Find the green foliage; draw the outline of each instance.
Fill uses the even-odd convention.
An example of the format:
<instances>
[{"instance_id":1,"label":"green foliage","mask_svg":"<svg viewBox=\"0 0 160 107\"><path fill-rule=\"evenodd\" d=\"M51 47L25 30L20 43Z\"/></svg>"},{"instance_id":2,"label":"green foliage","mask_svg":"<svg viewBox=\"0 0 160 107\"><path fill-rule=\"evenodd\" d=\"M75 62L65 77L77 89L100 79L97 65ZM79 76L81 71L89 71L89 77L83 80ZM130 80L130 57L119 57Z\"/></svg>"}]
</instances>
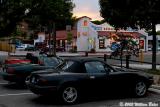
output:
<instances>
[{"instance_id":1,"label":"green foliage","mask_svg":"<svg viewBox=\"0 0 160 107\"><path fill-rule=\"evenodd\" d=\"M71 32L67 32L67 40L69 44L71 43L73 38L73 34Z\"/></svg>"},{"instance_id":2,"label":"green foliage","mask_svg":"<svg viewBox=\"0 0 160 107\"><path fill-rule=\"evenodd\" d=\"M106 20L102 20L98 21L100 20L91 21L94 22L92 23L99 25L104 23L105 21Z\"/></svg>"},{"instance_id":3,"label":"green foliage","mask_svg":"<svg viewBox=\"0 0 160 107\"><path fill-rule=\"evenodd\" d=\"M157 35L160 35L160 31L157 31Z\"/></svg>"},{"instance_id":4,"label":"green foliage","mask_svg":"<svg viewBox=\"0 0 160 107\"><path fill-rule=\"evenodd\" d=\"M138 28L145 28L146 30L150 30L152 29L153 40L152 57L152 69L156 69L156 24L159 24L160 22L160 0L99 0L101 16L108 22L116 28L122 28L126 29L127 27Z\"/></svg>"},{"instance_id":5,"label":"green foliage","mask_svg":"<svg viewBox=\"0 0 160 107\"><path fill-rule=\"evenodd\" d=\"M59 29L65 28L66 24L71 23L71 18L73 14L72 15L72 10L74 6L74 5L71 0L47 0L47 2L44 0L34 0L33 4L32 2L32 7L30 8L30 12L28 14L28 18L26 20L30 23L32 24L32 28L45 26L45 27L49 27L47 25L54 22L56 23L56 28Z\"/></svg>"},{"instance_id":6,"label":"green foliage","mask_svg":"<svg viewBox=\"0 0 160 107\"><path fill-rule=\"evenodd\" d=\"M151 29L151 26L153 22L156 24L160 23L160 0L99 0L101 10L100 11L103 18L112 25L114 25L114 27L121 28L125 28L130 27L135 28L139 27L149 29Z\"/></svg>"},{"instance_id":7,"label":"green foliage","mask_svg":"<svg viewBox=\"0 0 160 107\"><path fill-rule=\"evenodd\" d=\"M90 51L90 53L95 53L96 51L93 47Z\"/></svg>"},{"instance_id":8,"label":"green foliage","mask_svg":"<svg viewBox=\"0 0 160 107\"><path fill-rule=\"evenodd\" d=\"M72 15L72 10L74 6L74 5L72 2L72 0L47 0L47 3L46 0L1 0L0 5L0 36L7 36L11 34L14 30L16 27L17 23L18 23L23 20L24 20L29 23L30 28L33 29L33 28L36 29L40 26L41 27L47 27L48 24L54 22L56 22L57 25L61 25L60 26L56 26L57 28L57 29L63 26L65 26L66 23L70 23L71 21L70 22Z\"/></svg>"},{"instance_id":9,"label":"green foliage","mask_svg":"<svg viewBox=\"0 0 160 107\"><path fill-rule=\"evenodd\" d=\"M149 34L147 35L152 35L152 31L150 30L146 32ZM156 34L159 35L160 35L160 31L157 31Z\"/></svg>"},{"instance_id":10,"label":"green foliage","mask_svg":"<svg viewBox=\"0 0 160 107\"><path fill-rule=\"evenodd\" d=\"M160 75L160 70L147 70L146 72L150 74L159 75Z\"/></svg>"},{"instance_id":11,"label":"green foliage","mask_svg":"<svg viewBox=\"0 0 160 107\"><path fill-rule=\"evenodd\" d=\"M19 27L16 27L14 31L11 33L11 37L22 36L23 36L24 33L21 31Z\"/></svg>"},{"instance_id":12,"label":"green foliage","mask_svg":"<svg viewBox=\"0 0 160 107\"><path fill-rule=\"evenodd\" d=\"M0 5L0 36L7 36L11 34L14 30L16 28L17 22L21 21L21 20L25 15L24 13L26 9L27 4L27 0L1 0Z\"/></svg>"}]
</instances>

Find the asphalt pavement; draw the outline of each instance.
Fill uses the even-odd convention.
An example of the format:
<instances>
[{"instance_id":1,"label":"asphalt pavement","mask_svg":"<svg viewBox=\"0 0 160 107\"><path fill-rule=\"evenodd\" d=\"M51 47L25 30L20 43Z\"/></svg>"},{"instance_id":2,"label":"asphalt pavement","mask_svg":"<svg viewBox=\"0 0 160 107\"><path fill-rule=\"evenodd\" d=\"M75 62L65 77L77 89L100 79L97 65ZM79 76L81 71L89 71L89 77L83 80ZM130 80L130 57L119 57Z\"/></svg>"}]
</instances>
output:
<instances>
[{"instance_id":1,"label":"asphalt pavement","mask_svg":"<svg viewBox=\"0 0 160 107\"><path fill-rule=\"evenodd\" d=\"M160 105L160 86L156 85L152 85L151 89L150 87L149 90L149 91L146 97L142 98L118 97L116 96L112 97L108 97L104 99L100 99L94 98L89 99L89 101L85 101L80 103L80 104L69 106L65 105L59 105L54 98L44 98L36 95L31 92L26 88L24 88L17 86L13 84L9 84L0 77L0 107L60 107L58 106L63 107L121 107L133 105L136 107L144 106L148 107L152 106L153 107L159 107ZM58 56L65 56L67 57L72 56L76 57L77 56L83 56L86 54L84 53L57 53ZM23 51L17 51L16 53L12 53L9 55L14 56L21 56L27 55L25 54L29 52ZM6 52L0 52L0 59L2 63L4 60L4 59L8 58L8 53ZM133 64L129 66L136 67L138 67L136 66L147 68L145 67L150 67L150 65L143 65L137 64ZM90 56L102 56L105 54L103 53L98 53L94 54L90 54ZM150 53L146 53L146 56L151 56ZM38 52L37 52L33 52L31 53L38 54Z\"/></svg>"}]
</instances>

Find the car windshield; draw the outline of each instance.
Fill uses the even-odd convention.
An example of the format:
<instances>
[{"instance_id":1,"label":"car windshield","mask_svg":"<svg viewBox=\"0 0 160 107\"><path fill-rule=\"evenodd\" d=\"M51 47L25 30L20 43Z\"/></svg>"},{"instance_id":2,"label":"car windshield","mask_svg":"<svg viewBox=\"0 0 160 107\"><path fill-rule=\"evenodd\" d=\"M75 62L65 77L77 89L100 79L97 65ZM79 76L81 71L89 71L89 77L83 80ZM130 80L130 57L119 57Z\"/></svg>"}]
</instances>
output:
<instances>
[{"instance_id":1,"label":"car windshield","mask_svg":"<svg viewBox=\"0 0 160 107\"><path fill-rule=\"evenodd\" d=\"M40 58L40 62L41 60L45 66L51 66L55 67L59 65L61 62L62 64L62 60L60 58L54 57L40 56L39 60Z\"/></svg>"},{"instance_id":2,"label":"car windshield","mask_svg":"<svg viewBox=\"0 0 160 107\"><path fill-rule=\"evenodd\" d=\"M65 62L57 68L64 70L65 70L72 66L74 62L72 61L65 61Z\"/></svg>"},{"instance_id":3,"label":"car windshield","mask_svg":"<svg viewBox=\"0 0 160 107\"><path fill-rule=\"evenodd\" d=\"M60 65L56 68L62 70L64 72L68 72L77 73L81 73L82 72L82 68L80 68L80 64L78 62L70 60L66 60L68 61L64 61L63 64Z\"/></svg>"}]
</instances>

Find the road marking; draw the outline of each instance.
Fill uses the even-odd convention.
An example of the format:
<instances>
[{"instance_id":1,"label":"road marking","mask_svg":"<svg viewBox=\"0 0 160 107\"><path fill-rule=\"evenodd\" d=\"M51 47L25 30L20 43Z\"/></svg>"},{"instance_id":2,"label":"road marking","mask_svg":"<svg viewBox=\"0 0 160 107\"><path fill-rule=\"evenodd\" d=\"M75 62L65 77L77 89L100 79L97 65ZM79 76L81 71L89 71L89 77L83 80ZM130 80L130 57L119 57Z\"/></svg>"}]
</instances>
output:
<instances>
[{"instance_id":1,"label":"road marking","mask_svg":"<svg viewBox=\"0 0 160 107\"><path fill-rule=\"evenodd\" d=\"M4 85L9 83L0 83L0 85Z\"/></svg>"},{"instance_id":2,"label":"road marking","mask_svg":"<svg viewBox=\"0 0 160 107\"><path fill-rule=\"evenodd\" d=\"M19 93L15 94L1 94L0 97L9 96L14 96L27 95L32 95L34 93Z\"/></svg>"}]
</instances>

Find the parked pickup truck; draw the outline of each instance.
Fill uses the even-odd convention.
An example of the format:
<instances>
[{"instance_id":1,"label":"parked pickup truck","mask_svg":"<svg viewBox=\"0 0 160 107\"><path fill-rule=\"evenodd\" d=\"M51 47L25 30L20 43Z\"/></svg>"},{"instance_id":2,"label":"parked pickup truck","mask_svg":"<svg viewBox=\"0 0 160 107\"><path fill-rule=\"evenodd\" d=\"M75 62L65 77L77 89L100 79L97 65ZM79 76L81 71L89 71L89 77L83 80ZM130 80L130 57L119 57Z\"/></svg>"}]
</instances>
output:
<instances>
[{"instance_id":1,"label":"parked pickup truck","mask_svg":"<svg viewBox=\"0 0 160 107\"><path fill-rule=\"evenodd\" d=\"M12 64L5 64L2 68L2 72L1 70L0 74L3 78L3 79L7 81L14 82L22 84L26 83L25 82L26 77L30 75L30 73L35 71L40 70L51 68L57 67L57 66L63 62L63 60L61 58L57 57L40 56L34 56L34 58L36 57L38 62L37 64L29 63Z\"/></svg>"}]
</instances>

